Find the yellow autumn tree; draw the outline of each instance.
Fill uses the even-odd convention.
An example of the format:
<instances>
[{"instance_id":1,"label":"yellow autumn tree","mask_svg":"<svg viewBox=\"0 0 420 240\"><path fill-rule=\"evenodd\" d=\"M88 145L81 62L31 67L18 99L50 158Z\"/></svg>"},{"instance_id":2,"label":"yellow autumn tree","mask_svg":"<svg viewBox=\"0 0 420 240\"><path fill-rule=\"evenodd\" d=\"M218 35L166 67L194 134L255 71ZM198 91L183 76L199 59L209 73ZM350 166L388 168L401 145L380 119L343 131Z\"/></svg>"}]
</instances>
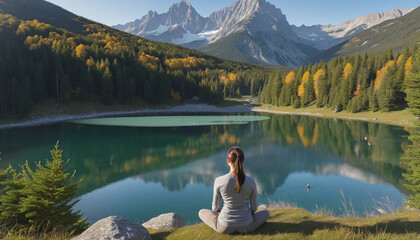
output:
<instances>
[{"instance_id":1,"label":"yellow autumn tree","mask_svg":"<svg viewBox=\"0 0 420 240\"><path fill-rule=\"evenodd\" d=\"M176 102L180 102L181 101L181 97L178 91L177 93L175 90L171 89L170 92L170 96L172 100Z\"/></svg>"},{"instance_id":2,"label":"yellow autumn tree","mask_svg":"<svg viewBox=\"0 0 420 240\"><path fill-rule=\"evenodd\" d=\"M285 78L285 83L287 84L291 82L295 77L295 72L292 71L288 73Z\"/></svg>"},{"instance_id":3,"label":"yellow autumn tree","mask_svg":"<svg viewBox=\"0 0 420 240\"><path fill-rule=\"evenodd\" d=\"M86 65L90 68L93 68L91 67L95 66L95 62L93 58L91 57L86 61Z\"/></svg>"},{"instance_id":4,"label":"yellow autumn tree","mask_svg":"<svg viewBox=\"0 0 420 240\"><path fill-rule=\"evenodd\" d=\"M362 85L358 84L354 93L354 96L358 96L360 94L361 90L361 86Z\"/></svg>"},{"instance_id":5,"label":"yellow autumn tree","mask_svg":"<svg viewBox=\"0 0 420 240\"><path fill-rule=\"evenodd\" d=\"M204 58L188 57L186 58L174 58L166 59L165 62L166 65L170 67L168 68L175 69L189 69L197 66L206 60Z\"/></svg>"},{"instance_id":6,"label":"yellow autumn tree","mask_svg":"<svg viewBox=\"0 0 420 240\"><path fill-rule=\"evenodd\" d=\"M228 79L225 75L221 75L220 77L220 81L221 83L226 85L228 81Z\"/></svg>"},{"instance_id":7,"label":"yellow autumn tree","mask_svg":"<svg viewBox=\"0 0 420 240\"><path fill-rule=\"evenodd\" d=\"M305 91L304 86L309 80L309 73L308 71L303 74L302 81L298 88L298 96L301 98L303 98Z\"/></svg>"},{"instance_id":8,"label":"yellow autumn tree","mask_svg":"<svg viewBox=\"0 0 420 240\"><path fill-rule=\"evenodd\" d=\"M76 55L78 58L82 58L86 57L88 49L88 46L87 46L83 44L79 44L75 49Z\"/></svg>"},{"instance_id":9,"label":"yellow autumn tree","mask_svg":"<svg viewBox=\"0 0 420 240\"><path fill-rule=\"evenodd\" d=\"M402 54L398 57L397 62L397 64L399 64L403 58L404 54Z\"/></svg>"},{"instance_id":10,"label":"yellow autumn tree","mask_svg":"<svg viewBox=\"0 0 420 240\"><path fill-rule=\"evenodd\" d=\"M107 53L117 53L128 50L127 49L127 47L123 45L119 42L117 41L109 40L105 46L104 49L105 49Z\"/></svg>"},{"instance_id":11,"label":"yellow autumn tree","mask_svg":"<svg viewBox=\"0 0 420 240\"><path fill-rule=\"evenodd\" d=\"M348 78L352 72L353 70L353 65L352 67L351 63L347 63L343 71L343 76L344 78Z\"/></svg>"},{"instance_id":12,"label":"yellow autumn tree","mask_svg":"<svg viewBox=\"0 0 420 240\"><path fill-rule=\"evenodd\" d=\"M318 82L320 78L324 78L326 75L326 71L324 69L320 69L315 73L314 78L314 88L316 97L318 97L319 92L318 89Z\"/></svg>"},{"instance_id":13,"label":"yellow autumn tree","mask_svg":"<svg viewBox=\"0 0 420 240\"><path fill-rule=\"evenodd\" d=\"M407 61L405 65L405 74L407 75L411 69L412 65L412 56L410 56Z\"/></svg>"},{"instance_id":14,"label":"yellow autumn tree","mask_svg":"<svg viewBox=\"0 0 420 240\"><path fill-rule=\"evenodd\" d=\"M224 74L222 74L220 78L220 82L226 85L226 84L235 82L237 77L238 76L234 73L228 73L227 76Z\"/></svg>"},{"instance_id":15,"label":"yellow autumn tree","mask_svg":"<svg viewBox=\"0 0 420 240\"><path fill-rule=\"evenodd\" d=\"M391 67L396 62L393 60L391 60L387 62L386 65L381 68L381 69L377 71L376 78L374 82L374 88L375 92L379 88L386 73L389 67Z\"/></svg>"},{"instance_id":16,"label":"yellow autumn tree","mask_svg":"<svg viewBox=\"0 0 420 240\"><path fill-rule=\"evenodd\" d=\"M228 76L229 82L234 82L236 79L237 75L233 73L228 73Z\"/></svg>"},{"instance_id":17,"label":"yellow autumn tree","mask_svg":"<svg viewBox=\"0 0 420 240\"><path fill-rule=\"evenodd\" d=\"M139 63L146 67L146 68L154 70L157 70L157 63L159 62L159 58L146 54L143 52L141 52L138 59Z\"/></svg>"}]
</instances>

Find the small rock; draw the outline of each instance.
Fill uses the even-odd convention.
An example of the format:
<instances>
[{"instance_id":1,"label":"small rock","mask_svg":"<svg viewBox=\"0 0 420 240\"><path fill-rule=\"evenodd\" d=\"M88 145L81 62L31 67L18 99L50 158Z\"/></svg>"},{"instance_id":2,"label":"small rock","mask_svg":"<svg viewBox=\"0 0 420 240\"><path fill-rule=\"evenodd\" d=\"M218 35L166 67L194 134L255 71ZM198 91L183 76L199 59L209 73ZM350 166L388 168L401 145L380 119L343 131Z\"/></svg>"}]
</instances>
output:
<instances>
[{"instance_id":1,"label":"small rock","mask_svg":"<svg viewBox=\"0 0 420 240\"><path fill-rule=\"evenodd\" d=\"M311 188L310 184L308 184L307 183L306 188Z\"/></svg>"},{"instance_id":2,"label":"small rock","mask_svg":"<svg viewBox=\"0 0 420 240\"><path fill-rule=\"evenodd\" d=\"M416 121L417 120L420 120L420 116L415 116Z\"/></svg>"},{"instance_id":3,"label":"small rock","mask_svg":"<svg viewBox=\"0 0 420 240\"><path fill-rule=\"evenodd\" d=\"M377 121L377 118L374 118L373 121Z\"/></svg>"},{"instance_id":4,"label":"small rock","mask_svg":"<svg viewBox=\"0 0 420 240\"><path fill-rule=\"evenodd\" d=\"M182 217L175 213L165 213L167 214L162 214L156 217L151 219L143 224L144 227L152 229L158 229L163 230L161 229L170 230L174 230L180 228L184 226L184 221Z\"/></svg>"},{"instance_id":5,"label":"small rock","mask_svg":"<svg viewBox=\"0 0 420 240\"><path fill-rule=\"evenodd\" d=\"M116 216L112 216L105 218L98 221L73 240L94 240L98 239L105 240L112 240L116 239L121 240L151 240L151 237L148 231L142 225L135 223L129 221L123 218Z\"/></svg>"},{"instance_id":6,"label":"small rock","mask_svg":"<svg viewBox=\"0 0 420 240\"><path fill-rule=\"evenodd\" d=\"M266 209L267 207L267 205L263 204L262 204L258 206L258 209Z\"/></svg>"}]
</instances>

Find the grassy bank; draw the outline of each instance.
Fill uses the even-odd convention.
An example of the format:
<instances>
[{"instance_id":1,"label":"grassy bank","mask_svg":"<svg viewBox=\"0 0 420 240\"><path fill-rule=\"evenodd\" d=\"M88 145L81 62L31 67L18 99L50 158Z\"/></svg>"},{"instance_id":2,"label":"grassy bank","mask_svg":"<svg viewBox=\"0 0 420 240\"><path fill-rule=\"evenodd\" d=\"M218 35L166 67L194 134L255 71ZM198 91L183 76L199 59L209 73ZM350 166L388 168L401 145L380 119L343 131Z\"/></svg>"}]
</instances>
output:
<instances>
[{"instance_id":1,"label":"grassy bank","mask_svg":"<svg viewBox=\"0 0 420 240\"><path fill-rule=\"evenodd\" d=\"M270 217L267 222L253 233L245 235L225 235L217 233L202 223L185 227L172 232L158 231L150 231L153 239L184 240L203 239L297 239L381 239L420 239L420 216L419 212L403 212L395 214L385 215L366 218L340 218L318 214L314 214L300 208L290 207L280 208L270 209Z\"/></svg>"},{"instance_id":2,"label":"grassy bank","mask_svg":"<svg viewBox=\"0 0 420 240\"><path fill-rule=\"evenodd\" d=\"M267 222L254 232L249 234L243 235L239 234L235 235L218 234L203 223L184 227L174 231L165 231L149 230L153 239L183 240L230 239L242 240L267 239L289 239L293 240L308 239L317 239L321 240L336 239L395 239L399 240L406 239L420 239L420 212L401 212L394 214L387 214L378 216L363 218L352 217L340 218L322 214L315 214L307 211L301 208L291 207L285 207L283 208L270 208L270 217ZM70 239L76 236L71 237L66 233L53 233L42 235L38 238L25 234L20 235L12 234L3 235L2 240L45 239Z\"/></svg>"},{"instance_id":3,"label":"grassy bank","mask_svg":"<svg viewBox=\"0 0 420 240\"><path fill-rule=\"evenodd\" d=\"M309 115L318 117L333 118L343 119L358 120L381 123L400 126L409 127L414 127L415 118L413 114L407 109L397 111L385 112L378 111L378 112L367 111L365 112L354 113L343 111L344 112L333 113L333 110L328 108L318 108L314 105L304 108L282 107L278 107L270 105L265 104L254 108L255 110L261 112L266 112L282 114L290 114Z\"/></svg>"}]
</instances>

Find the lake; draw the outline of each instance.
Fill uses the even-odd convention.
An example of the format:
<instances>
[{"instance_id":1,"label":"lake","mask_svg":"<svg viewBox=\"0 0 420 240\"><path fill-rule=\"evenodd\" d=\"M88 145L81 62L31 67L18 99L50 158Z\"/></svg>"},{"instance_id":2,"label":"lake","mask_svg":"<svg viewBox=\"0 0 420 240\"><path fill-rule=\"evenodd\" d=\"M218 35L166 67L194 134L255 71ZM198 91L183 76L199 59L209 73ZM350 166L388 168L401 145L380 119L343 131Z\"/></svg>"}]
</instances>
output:
<instances>
[{"instance_id":1,"label":"lake","mask_svg":"<svg viewBox=\"0 0 420 240\"><path fill-rule=\"evenodd\" d=\"M66 159L70 158L68 169L77 169L76 178L83 178L77 197L81 201L74 207L81 210L90 223L111 215L116 215L141 223L162 213L175 212L181 215L187 224L199 223L198 212L201 208L211 208L213 182L216 177L227 173L226 152L232 145L239 145L245 152L245 172L257 181L259 204L277 203L283 201L313 211L326 208L338 217L346 213L343 201L352 212L363 217L366 213L378 213L375 207L381 207L381 202L398 208L409 193L404 187L400 160L405 146L409 145L408 132L401 127L367 122L318 118L306 116L249 113L251 114L168 116L134 117L92 119L42 126L0 130L0 149L1 154L0 168L6 168L9 163L16 167L28 160L34 166L33 162L50 158L49 152L58 139ZM307 184L312 185L310 189L305 188Z\"/></svg>"}]
</instances>

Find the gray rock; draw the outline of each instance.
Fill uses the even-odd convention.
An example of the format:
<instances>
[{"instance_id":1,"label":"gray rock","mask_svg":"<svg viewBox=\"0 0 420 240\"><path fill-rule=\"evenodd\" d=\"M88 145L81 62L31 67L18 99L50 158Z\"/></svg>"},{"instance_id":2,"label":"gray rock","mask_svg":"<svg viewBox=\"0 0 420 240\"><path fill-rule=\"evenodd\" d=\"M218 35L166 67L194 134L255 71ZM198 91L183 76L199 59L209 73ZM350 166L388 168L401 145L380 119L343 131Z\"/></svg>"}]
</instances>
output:
<instances>
[{"instance_id":1,"label":"gray rock","mask_svg":"<svg viewBox=\"0 0 420 240\"><path fill-rule=\"evenodd\" d=\"M104 240L112 240L116 239L121 240L151 240L151 237L148 231L142 225L135 223L129 221L123 218L116 216L112 216L105 218L98 221L73 240L95 240L99 239Z\"/></svg>"},{"instance_id":2,"label":"gray rock","mask_svg":"<svg viewBox=\"0 0 420 240\"><path fill-rule=\"evenodd\" d=\"M175 213L165 213L167 214L162 214L156 217L151 219L142 225L145 227L151 229L157 229L174 230L180 228L184 226L184 221L182 217Z\"/></svg>"},{"instance_id":3,"label":"gray rock","mask_svg":"<svg viewBox=\"0 0 420 240\"><path fill-rule=\"evenodd\" d=\"M375 121L377 121L377 118L372 119Z\"/></svg>"}]
</instances>

